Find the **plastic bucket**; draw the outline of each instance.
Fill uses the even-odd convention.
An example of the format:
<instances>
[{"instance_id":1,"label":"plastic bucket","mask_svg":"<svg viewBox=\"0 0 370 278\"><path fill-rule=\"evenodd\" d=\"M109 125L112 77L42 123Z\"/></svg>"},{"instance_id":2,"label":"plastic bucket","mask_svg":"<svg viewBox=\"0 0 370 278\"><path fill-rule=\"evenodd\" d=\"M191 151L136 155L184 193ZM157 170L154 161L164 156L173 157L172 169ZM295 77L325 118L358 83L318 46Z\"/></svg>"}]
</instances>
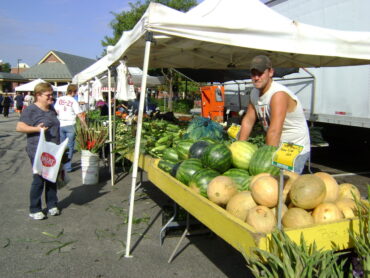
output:
<instances>
[{"instance_id":1,"label":"plastic bucket","mask_svg":"<svg viewBox=\"0 0 370 278\"><path fill-rule=\"evenodd\" d=\"M90 152L91 151L86 150L82 150L81 153L81 159L82 179L82 183L85 184L97 184L99 179L99 160L100 160L98 155Z\"/></svg>"}]
</instances>

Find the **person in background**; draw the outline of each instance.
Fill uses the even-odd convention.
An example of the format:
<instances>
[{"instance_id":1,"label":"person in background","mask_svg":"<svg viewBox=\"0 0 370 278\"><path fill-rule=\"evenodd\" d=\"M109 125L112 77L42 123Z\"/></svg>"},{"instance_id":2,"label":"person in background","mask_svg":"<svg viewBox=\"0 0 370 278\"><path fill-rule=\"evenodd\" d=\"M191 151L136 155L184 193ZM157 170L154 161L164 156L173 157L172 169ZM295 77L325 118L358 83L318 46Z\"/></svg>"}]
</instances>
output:
<instances>
[{"instance_id":1,"label":"person in background","mask_svg":"<svg viewBox=\"0 0 370 278\"><path fill-rule=\"evenodd\" d=\"M26 150L32 165L33 165L41 129L44 129L46 140L54 143L59 144L60 140L59 133L59 122L55 111L52 106L52 86L48 83L40 83L35 86L34 93L36 99L35 103L26 107L21 115L16 127L16 131L26 133L27 137L27 143ZM41 200L44 189L45 189L45 200L47 207L48 213L53 216L59 215L59 210L57 206L58 201L57 194L57 185L45 179L41 176L37 174L33 174L33 179L30 191L30 211L29 216L35 220L41 220L45 218L45 215L42 211L42 204Z\"/></svg>"},{"instance_id":2,"label":"person in background","mask_svg":"<svg viewBox=\"0 0 370 278\"><path fill-rule=\"evenodd\" d=\"M64 170L68 172L72 172L72 159L74 150L75 140L75 132L76 116L79 118L84 127L87 127L84 117L84 115L78 103L74 98L77 93L78 87L74 84L70 84L67 88L66 95L58 98L54 106L55 109L58 115L58 118L60 122L60 137L63 142L65 138L69 138L68 145L68 162L64 164Z\"/></svg>"},{"instance_id":3,"label":"person in background","mask_svg":"<svg viewBox=\"0 0 370 278\"><path fill-rule=\"evenodd\" d=\"M302 173L306 162L310 156L310 142L309 131L301 103L297 97L286 87L276 82L272 79L274 72L270 59L264 55L260 55L253 58L250 66L251 76L254 88L251 92L246 114L242 120L239 136L239 140L247 140L257 119L260 121L266 133L266 145L277 146L283 142L288 142L303 146L301 154L296 158L293 172Z\"/></svg>"},{"instance_id":4,"label":"person in background","mask_svg":"<svg viewBox=\"0 0 370 278\"><path fill-rule=\"evenodd\" d=\"M5 95L2 102L3 110L4 117L9 117L9 110L11 106L13 101L12 102L12 98L7 94L9 93L5 93Z\"/></svg>"},{"instance_id":5,"label":"person in background","mask_svg":"<svg viewBox=\"0 0 370 278\"><path fill-rule=\"evenodd\" d=\"M4 98L2 94L0 94L0 114L4 113L3 112L3 104L2 103Z\"/></svg>"},{"instance_id":6,"label":"person in background","mask_svg":"<svg viewBox=\"0 0 370 278\"><path fill-rule=\"evenodd\" d=\"M16 103L16 112L19 114L21 114L22 110L23 110L24 98L22 93L21 92L17 92L15 97L14 99Z\"/></svg>"},{"instance_id":7,"label":"person in background","mask_svg":"<svg viewBox=\"0 0 370 278\"><path fill-rule=\"evenodd\" d=\"M27 92L27 94L24 98L24 109L34 103L34 98L31 92Z\"/></svg>"}]
</instances>

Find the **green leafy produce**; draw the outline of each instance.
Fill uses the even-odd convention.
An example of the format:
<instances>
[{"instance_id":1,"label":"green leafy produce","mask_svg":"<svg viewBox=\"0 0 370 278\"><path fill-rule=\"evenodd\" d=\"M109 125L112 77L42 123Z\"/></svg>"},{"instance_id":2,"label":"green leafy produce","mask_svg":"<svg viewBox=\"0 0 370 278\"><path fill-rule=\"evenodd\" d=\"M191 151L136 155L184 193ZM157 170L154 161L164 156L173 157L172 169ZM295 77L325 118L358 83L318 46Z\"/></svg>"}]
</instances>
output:
<instances>
[{"instance_id":1,"label":"green leafy produce","mask_svg":"<svg viewBox=\"0 0 370 278\"><path fill-rule=\"evenodd\" d=\"M254 252L256 256L244 256L247 262L248 267L252 272L255 277L268 278L278 278L282 277L289 278L307 277L318 278L332 278L336 277L340 278L349 277L344 274L344 265L347 260L340 260L341 256L346 252L335 252L332 250L322 251L324 250L318 250L315 243L307 246L302 233L299 245L291 241L287 234L283 231L276 230L272 232L271 247L271 252L256 248Z\"/></svg>"},{"instance_id":2,"label":"green leafy produce","mask_svg":"<svg viewBox=\"0 0 370 278\"><path fill-rule=\"evenodd\" d=\"M224 130L223 126L220 124L207 118L201 117L195 117L190 123L184 135L184 139L189 138L194 140L198 140L204 137L210 138L215 140L217 141L224 140L227 138L227 134Z\"/></svg>"}]
</instances>

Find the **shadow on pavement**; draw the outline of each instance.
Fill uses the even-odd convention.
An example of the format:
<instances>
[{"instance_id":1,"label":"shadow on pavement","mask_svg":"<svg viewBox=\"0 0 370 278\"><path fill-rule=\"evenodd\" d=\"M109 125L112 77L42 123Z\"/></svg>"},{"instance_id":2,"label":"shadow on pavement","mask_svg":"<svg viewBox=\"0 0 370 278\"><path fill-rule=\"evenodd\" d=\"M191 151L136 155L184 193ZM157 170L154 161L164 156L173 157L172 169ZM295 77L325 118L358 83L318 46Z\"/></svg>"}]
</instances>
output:
<instances>
[{"instance_id":1,"label":"shadow on pavement","mask_svg":"<svg viewBox=\"0 0 370 278\"><path fill-rule=\"evenodd\" d=\"M71 192L69 196L58 202L58 207L63 210L72 204L83 205L101 197L110 192L100 192L110 179L110 174L105 167L100 168L99 175L99 183L95 185L87 185L83 184L79 186L68 189Z\"/></svg>"},{"instance_id":2,"label":"shadow on pavement","mask_svg":"<svg viewBox=\"0 0 370 278\"><path fill-rule=\"evenodd\" d=\"M178 259L181 260L181 253L186 251L187 247L191 245L195 246L199 250L216 266L228 277L233 278L246 277L254 277L246 266L246 262L242 254L235 249L222 239L210 231L208 232L204 232L205 226L201 225L203 232L198 234L196 228L192 236L192 226L190 226L190 235L187 235L188 242L184 241L181 244L179 249L173 259L174 260ZM159 189L149 181L147 181L142 183L142 189L149 197L152 200L162 209L161 212L165 206L172 206L172 200ZM184 226L181 231L176 231L179 240L181 235L185 228ZM139 243L140 239L133 245L135 246L131 249L135 249ZM155 220L161 216L162 215L157 215ZM146 236L144 232L142 236ZM153 224L149 224L150 227ZM149 226L146 231L150 228ZM164 242L165 245L166 240Z\"/></svg>"}]
</instances>

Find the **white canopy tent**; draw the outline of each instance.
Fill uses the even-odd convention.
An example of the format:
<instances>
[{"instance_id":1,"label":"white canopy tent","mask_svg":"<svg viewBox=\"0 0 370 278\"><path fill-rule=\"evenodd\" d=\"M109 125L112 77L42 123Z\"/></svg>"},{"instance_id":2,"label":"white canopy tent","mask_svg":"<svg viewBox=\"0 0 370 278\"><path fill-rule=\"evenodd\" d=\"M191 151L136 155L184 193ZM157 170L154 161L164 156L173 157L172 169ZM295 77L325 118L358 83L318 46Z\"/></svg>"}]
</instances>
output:
<instances>
[{"instance_id":1,"label":"white canopy tent","mask_svg":"<svg viewBox=\"0 0 370 278\"><path fill-rule=\"evenodd\" d=\"M370 64L370 32L357 32L341 31L322 28L296 22L273 11L258 0L206 0L185 14L157 3L151 3L144 15L131 31L124 32L117 45L107 48L108 54L92 66L74 77L74 82L84 82L101 73L124 57L128 66L143 66L142 90L146 90L146 77L149 64L151 68L168 67L172 68L219 69L247 69L251 60L255 55L264 54L270 57L274 67L319 67ZM141 94L139 110L130 199L129 220L126 247L126 257L130 257L130 245L134 200L138 163L144 103L144 94Z\"/></svg>"},{"instance_id":2,"label":"white canopy tent","mask_svg":"<svg viewBox=\"0 0 370 278\"><path fill-rule=\"evenodd\" d=\"M61 92L66 93L67 91L68 84L64 85L58 86L57 87L56 91L59 92Z\"/></svg>"},{"instance_id":3,"label":"white canopy tent","mask_svg":"<svg viewBox=\"0 0 370 278\"><path fill-rule=\"evenodd\" d=\"M45 80L39 78L39 79L34 80L28 83L20 85L20 86L15 87L15 91L29 91L33 92L36 85L40 83L44 83L47 81L43 81ZM52 85L54 91L57 91L57 87Z\"/></svg>"}]
</instances>

